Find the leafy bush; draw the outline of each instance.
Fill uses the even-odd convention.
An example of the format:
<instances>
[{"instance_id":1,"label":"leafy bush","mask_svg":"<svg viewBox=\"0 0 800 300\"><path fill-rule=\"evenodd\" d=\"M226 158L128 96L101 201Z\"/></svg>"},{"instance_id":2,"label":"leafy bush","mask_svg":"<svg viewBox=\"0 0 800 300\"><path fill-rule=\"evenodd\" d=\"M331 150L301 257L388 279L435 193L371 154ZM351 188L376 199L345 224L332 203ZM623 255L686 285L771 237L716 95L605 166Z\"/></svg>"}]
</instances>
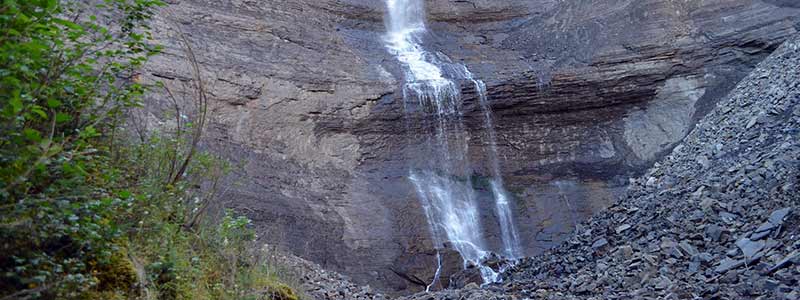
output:
<instances>
[{"instance_id":1,"label":"leafy bush","mask_svg":"<svg viewBox=\"0 0 800 300\"><path fill-rule=\"evenodd\" d=\"M258 290L285 286L267 272L253 249L253 234L247 219L229 214L219 224L199 218L214 194L195 187L211 181L214 187L227 168L225 163L205 153L194 153L205 121L203 112L192 135L153 132L136 143L122 124L127 110L141 106L141 98L148 88L137 82L137 71L150 57L158 53L160 47L150 44L148 21L162 2L158 0L59 1L55 0L0 0L0 186L0 299L239 299ZM202 86L198 75L195 79L202 98Z\"/></svg>"},{"instance_id":2,"label":"leafy bush","mask_svg":"<svg viewBox=\"0 0 800 300\"><path fill-rule=\"evenodd\" d=\"M132 205L133 197L117 179L122 170L115 169L110 153L113 142L114 123L122 109L136 105L144 90L142 86L129 79L148 57L157 53L158 48L147 44L146 21L160 2L156 0L108 1L96 8L116 13L120 16L102 26L95 16L83 21L77 12L89 8L76 4L66 6L54 0L4 0L0 15L0 127L4 133L0 137L0 199L2 250L5 255L0 261L3 272L1 291L19 291L19 297L74 297L97 285L97 278L91 274L109 263L119 247L114 243L123 230L114 219L118 208Z\"/></svg>"}]
</instances>

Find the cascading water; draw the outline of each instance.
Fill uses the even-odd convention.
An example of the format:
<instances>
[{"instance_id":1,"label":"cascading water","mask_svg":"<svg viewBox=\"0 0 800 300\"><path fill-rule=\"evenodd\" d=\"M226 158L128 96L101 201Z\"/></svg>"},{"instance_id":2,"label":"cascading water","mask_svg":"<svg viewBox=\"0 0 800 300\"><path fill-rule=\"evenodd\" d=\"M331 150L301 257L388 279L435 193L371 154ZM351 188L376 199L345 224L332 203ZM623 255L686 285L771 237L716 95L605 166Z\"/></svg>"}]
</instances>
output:
<instances>
[{"instance_id":1,"label":"cascading water","mask_svg":"<svg viewBox=\"0 0 800 300\"><path fill-rule=\"evenodd\" d=\"M489 104L485 83L479 80L474 80L479 97L480 104L484 114L485 125L489 138L489 154L492 176L491 186L495 201L495 207L498 218L500 224L502 239L506 256L513 259L519 258L523 255L518 235L513 220L513 216L508 202L509 198L507 191L505 190L500 170L499 160L497 154L496 134L494 128L492 112Z\"/></svg>"},{"instance_id":2,"label":"cascading water","mask_svg":"<svg viewBox=\"0 0 800 300\"><path fill-rule=\"evenodd\" d=\"M425 12L422 0L386 0L388 15L386 19L387 33L385 37L387 47L405 67L405 83L403 87L404 103L408 120L413 112L409 107L415 105L421 107L421 113L433 115L434 118L420 117L432 132L426 133L425 161L411 167L409 178L415 188L425 213L436 248L441 249L448 240L464 259L464 268L470 264L480 267L484 283L497 282L498 274L490 268L482 265L482 261L489 255L482 233L476 196L471 180L472 170L468 157L468 143L469 137L462 120L460 85L455 80L473 80L480 97L480 103L484 113L486 129L489 133L490 144L491 185L500 226L505 255L514 259L522 255L506 193L500 175L492 116L483 82L475 79L465 66L453 63L444 54L427 52L421 45L427 31L424 18ZM441 259L438 252L436 277L428 288L436 283L441 270Z\"/></svg>"}]
</instances>

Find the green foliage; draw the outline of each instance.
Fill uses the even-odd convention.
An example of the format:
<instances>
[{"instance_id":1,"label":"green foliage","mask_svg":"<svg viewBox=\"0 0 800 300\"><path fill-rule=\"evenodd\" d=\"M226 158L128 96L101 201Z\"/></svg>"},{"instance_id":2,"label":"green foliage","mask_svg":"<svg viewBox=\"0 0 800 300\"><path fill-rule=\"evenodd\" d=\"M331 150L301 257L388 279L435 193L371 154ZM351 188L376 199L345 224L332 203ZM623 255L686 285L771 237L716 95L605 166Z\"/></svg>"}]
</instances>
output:
<instances>
[{"instance_id":1,"label":"green foliage","mask_svg":"<svg viewBox=\"0 0 800 300\"><path fill-rule=\"evenodd\" d=\"M119 22L109 21L102 25L94 18L85 21L75 12L89 8L74 4L66 5L54 0L4 0L0 13L0 128L0 216L0 235L3 239L2 250L6 255L0 261L3 272L1 291L28 291L20 296L31 297L74 297L97 284L89 263L107 264L119 247L112 242L119 237L123 229L114 221L116 208L132 204L128 193L116 185L115 172L105 172L113 169L113 162L108 155L113 124L121 109L137 105L144 88L129 78L158 49L145 41L148 36L144 22L160 1L141 1L109 0L103 5L110 11L122 14ZM107 29L118 25L123 30L116 32Z\"/></svg>"},{"instance_id":2,"label":"green foliage","mask_svg":"<svg viewBox=\"0 0 800 300\"><path fill-rule=\"evenodd\" d=\"M148 89L137 81L137 72L150 57L158 53L160 47L152 45L148 21L162 2L157 0L60 1L56 0L0 0L0 174L0 270L0 299L242 299L260 289L275 289L281 285L252 250L254 235L247 219L227 214L220 223L200 221L214 195L216 184L228 168L225 163L209 155L195 152L200 129L192 135L155 133L136 144L118 124L123 123L124 111L141 106L140 99ZM181 164L181 177L171 174ZM101 3L93 7L84 3Z\"/></svg>"}]
</instances>

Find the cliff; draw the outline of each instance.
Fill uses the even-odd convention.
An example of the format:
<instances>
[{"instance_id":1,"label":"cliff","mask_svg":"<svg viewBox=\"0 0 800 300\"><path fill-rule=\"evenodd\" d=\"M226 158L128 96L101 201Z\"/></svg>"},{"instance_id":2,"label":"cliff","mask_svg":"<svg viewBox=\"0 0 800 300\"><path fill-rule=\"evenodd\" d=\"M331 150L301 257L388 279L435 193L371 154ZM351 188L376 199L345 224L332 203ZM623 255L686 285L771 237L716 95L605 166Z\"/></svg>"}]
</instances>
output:
<instances>
[{"instance_id":1,"label":"cliff","mask_svg":"<svg viewBox=\"0 0 800 300\"><path fill-rule=\"evenodd\" d=\"M482 289L470 288L409 297L413 299L759 299L796 299L800 294L797 283L800 273L800 245L799 234L800 140L800 36L794 36L734 88L666 158L633 182L624 197L580 226L573 236L557 247L539 256L525 259L506 273L505 283Z\"/></svg>"},{"instance_id":2,"label":"cliff","mask_svg":"<svg viewBox=\"0 0 800 300\"><path fill-rule=\"evenodd\" d=\"M181 86L192 79L179 32L183 33L196 54L211 101L210 122L203 147L234 162L234 173L221 194L224 206L245 213L254 220L260 236L300 256L391 293L418 291L432 278L434 254L421 208L407 179L407 161L414 158L415 137L402 126L401 68L383 46L382 0L224 0L171 0L154 23L157 41L165 45L165 53L152 61L144 71L145 82L163 81L182 96ZM486 83L495 115L502 172L515 198L516 220L529 256L562 243L582 220L612 204L634 177L670 152L738 81L791 35L799 31L800 9L793 1L727 0L705 1L628 0L530 1L427 1L433 38L425 44L466 65ZM466 123L473 135L470 141L472 161L484 161L488 137L483 134L476 94L470 85L464 85ZM164 119L157 108L171 105L164 95L150 98L153 120ZM488 242L497 245L499 232L487 232ZM482 222L497 222L487 208ZM488 176L489 166L477 165L477 173Z\"/></svg>"}]
</instances>

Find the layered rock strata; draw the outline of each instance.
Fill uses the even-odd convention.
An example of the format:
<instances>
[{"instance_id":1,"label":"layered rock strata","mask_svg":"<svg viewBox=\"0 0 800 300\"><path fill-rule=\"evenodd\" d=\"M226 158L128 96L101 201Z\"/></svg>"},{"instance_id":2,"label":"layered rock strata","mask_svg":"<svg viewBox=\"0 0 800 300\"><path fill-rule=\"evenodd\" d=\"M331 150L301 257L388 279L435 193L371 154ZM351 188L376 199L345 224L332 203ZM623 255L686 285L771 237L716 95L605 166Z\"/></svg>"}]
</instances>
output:
<instances>
[{"instance_id":1,"label":"layered rock strata","mask_svg":"<svg viewBox=\"0 0 800 300\"><path fill-rule=\"evenodd\" d=\"M222 205L247 214L255 221L259 235L300 256L389 292L418 291L433 275L434 254L421 209L406 176L409 159L425 159L412 156L415 136L403 126L399 84L402 80L400 66L383 47L383 3L378 0L224 0L169 0L170 5L157 16L155 40L165 45L165 53L149 64L143 77L146 82L162 81L181 99L190 102L193 77L180 33L188 40L198 60L210 100L210 121L203 147L232 161L235 168L221 195ZM427 1L433 37L424 45L464 64L487 82L489 96L495 113L501 171L515 199L515 215L527 254L535 254L560 243L580 221L611 204L633 177L672 149L722 95L788 36L798 31L799 8L791 1L725 0L704 1L622 0L540 1L434 1ZM477 98L471 86L465 86L466 123L472 133L470 154L476 165L476 183L490 174L485 151L489 138L483 133ZM172 102L163 94L150 100L153 120L168 120ZM488 203L481 221L487 225L497 222ZM485 233L493 247L499 247L499 231ZM482 198L492 193L477 183Z\"/></svg>"},{"instance_id":2,"label":"layered rock strata","mask_svg":"<svg viewBox=\"0 0 800 300\"><path fill-rule=\"evenodd\" d=\"M800 34L786 43L735 88L666 158L633 182L623 198L578 227L575 234L559 246L541 255L524 260L508 273L504 284L481 289L464 289L414 296L407 299L764 299L797 299L800 295L800 193L800 69Z\"/></svg>"}]
</instances>

